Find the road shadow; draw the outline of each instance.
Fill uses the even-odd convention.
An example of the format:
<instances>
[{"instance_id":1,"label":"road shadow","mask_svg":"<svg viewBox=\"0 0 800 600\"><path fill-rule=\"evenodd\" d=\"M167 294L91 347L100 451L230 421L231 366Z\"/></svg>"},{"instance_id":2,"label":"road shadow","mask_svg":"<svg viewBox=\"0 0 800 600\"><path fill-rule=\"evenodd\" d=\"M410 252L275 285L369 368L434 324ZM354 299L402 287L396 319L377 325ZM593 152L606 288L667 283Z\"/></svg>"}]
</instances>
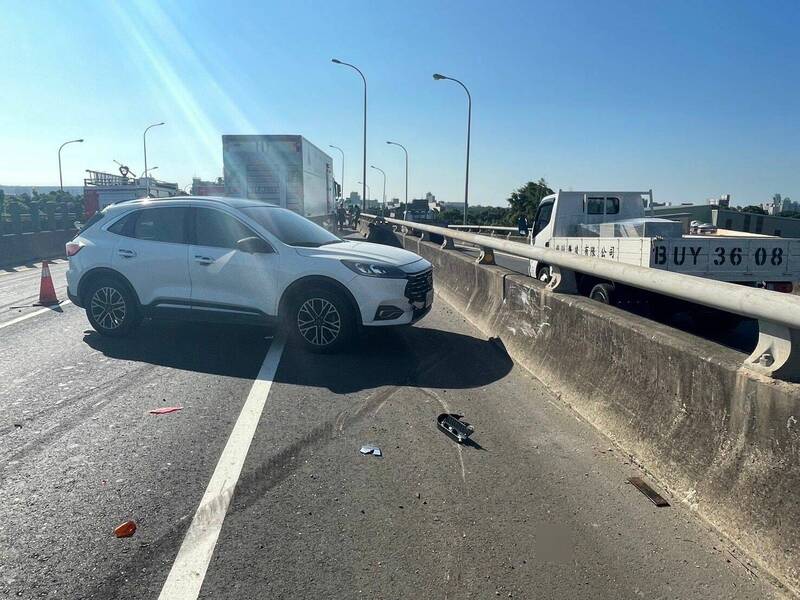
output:
<instances>
[{"instance_id":1,"label":"road shadow","mask_svg":"<svg viewBox=\"0 0 800 600\"><path fill-rule=\"evenodd\" d=\"M271 334L264 330L191 323L160 321L146 321L132 334L124 338L108 338L90 330L84 331L84 342L92 348L111 358L141 362L188 371L241 378L253 379L257 376L270 342L265 336Z\"/></svg>"},{"instance_id":2,"label":"road shadow","mask_svg":"<svg viewBox=\"0 0 800 600\"><path fill-rule=\"evenodd\" d=\"M484 386L503 378L512 369L513 361L493 343L487 340L463 334L420 326L397 328L376 328L364 333L349 351L330 355L307 354L289 343L275 381L297 385L327 388L338 395L385 386L399 386L441 389L466 389Z\"/></svg>"},{"instance_id":3,"label":"road shadow","mask_svg":"<svg viewBox=\"0 0 800 600\"><path fill-rule=\"evenodd\" d=\"M512 368L514 362L495 343L467 335L419 326L400 328L382 328L366 332L346 350L338 354L320 355L306 352L292 343L287 344L275 380L282 383L323 388L342 394L386 386L403 386L442 389L465 389L487 385L505 376ZM174 322L147 321L130 336L125 338L106 338L89 329L84 333L84 343L111 358L148 363L188 371L251 379L256 377L270 342L265 336L273 334L263 329Z\"/></svg>"}]
</instances>

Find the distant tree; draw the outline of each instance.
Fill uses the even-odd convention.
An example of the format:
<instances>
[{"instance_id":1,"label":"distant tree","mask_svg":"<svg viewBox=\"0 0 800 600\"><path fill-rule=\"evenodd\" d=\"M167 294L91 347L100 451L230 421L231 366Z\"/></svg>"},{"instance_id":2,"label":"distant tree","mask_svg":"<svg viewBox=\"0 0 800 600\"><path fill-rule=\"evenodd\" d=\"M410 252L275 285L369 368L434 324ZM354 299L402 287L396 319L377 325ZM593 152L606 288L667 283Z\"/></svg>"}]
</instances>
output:
<instances>
[{"instance_id":1,"label":"distant tree","mask_svg":"<svg viewBox=\"0 0 800 600\"><path fill-rule=\"evenodd\" d=\"M462 223L463 219L463 212L456 209L447 209L440 212L439 220L447 222L451 224L458 224Z\"/></svg>"},{"instance_id":2,"label":"distant tree","mask_svg":"<svg viewBox=\"0 0 800 600\"><path fill-rule=\"evenodd\" d=\"M792 218L799 219L800 219L800 211L782 211L779 216Z\"/></svg>"},{"instance_id":3,"label":"distant tree","mask_svg":"<svg viewBox=\"0 0 800 600\"><path fill-rule=\"evenodd\" d=\"M537 209L542 198L555 192L549 188L544 178L540 178L537 182L530 181L520 188L513 192L507 200L511 206L506 216L506 223L510 225L516 225L517 221L521 215L525 215L529 223L533 221Z\"/></svg>"},{"instance_id":4,"label":"distant tree","mask_svg":"<svg viewBox=\"0 0 800 600\"><path fill-rule=\"evenodd\" d=\"M750 213L761 215L766 215L768 214L762 207L753 205L749 205L741 208L741 212L745 212Z\"/></svg>"}]
</instances>

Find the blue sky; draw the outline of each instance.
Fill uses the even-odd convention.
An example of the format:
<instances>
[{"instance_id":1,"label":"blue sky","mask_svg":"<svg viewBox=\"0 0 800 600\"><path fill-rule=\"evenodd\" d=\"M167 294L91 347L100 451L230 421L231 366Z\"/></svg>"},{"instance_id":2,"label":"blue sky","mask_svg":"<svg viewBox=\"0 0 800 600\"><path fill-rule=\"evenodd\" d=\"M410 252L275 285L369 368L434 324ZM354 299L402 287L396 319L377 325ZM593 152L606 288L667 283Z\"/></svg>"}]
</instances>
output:
<instances>
[{"instance_id":1,"label":"blue sky","mask_svg":"<svg viewBox=\"0 0 800 600\"><path fill-rule=\"evenodd\" d=\"M65 184L80 185L85 169L114 171L114 158L142 170L141 132L148 123L167 121L148 135L148 162L158 177L186 185L194 174L207 179L221 175L221 133L300 133L330 153L340 174L339 154L327 144L341 145L346 154L345 191L360 189L362 88L356 72L329 62L333 56L360 66L369 82L368 161L388 172L388 197L403 195L403 157L401 149L384 144L388 138L404 143L411 153L409 196L420 196L429 191L450 202L463 200L466 99L462 89L451 82L434 82L431 73L440 72L463 80L474 96L470 202L502 205L511 191L531 179L545 177L552 187L567 189L654 189L655 200L701 202L711 196L731 192L735 203L763 202L777 192L800 200L800 5L797 1L709 2L560 1L546 2L266 2L208 1L140 2L0 0L0 79L2 86L0 184L58 184L56 151L61 141L82 136L87 142L70 146L63 152ZM380 194L383 178L375 170L367 175L374 198Z\"/></svg>"}]
</instances>

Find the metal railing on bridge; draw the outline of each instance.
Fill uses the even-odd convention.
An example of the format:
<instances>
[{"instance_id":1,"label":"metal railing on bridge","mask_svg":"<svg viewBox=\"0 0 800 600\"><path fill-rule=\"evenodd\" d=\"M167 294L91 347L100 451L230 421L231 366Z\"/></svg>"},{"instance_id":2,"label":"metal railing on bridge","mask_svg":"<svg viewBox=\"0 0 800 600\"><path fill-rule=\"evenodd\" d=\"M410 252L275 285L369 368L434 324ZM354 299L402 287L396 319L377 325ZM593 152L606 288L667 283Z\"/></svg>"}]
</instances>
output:
<instances>
[{"instance_id":1,"label":"metal railing on bridge","mask_svg":"<svg viewBox=\"0 0 800 600\"><path fill-rule=\"evenodd\" d=\"M476 233L483 235L487 235L491 237L504 237L507 239L515 239L522 242L528 238L525 236L520 236L518 228L507 226L481 225L448 225L448 229L454 229L460 231Z\"/></svg>"},{"instance_id":2,"label":"metal railing on bridge","mask_svg":"<svg viewBox=\"0 0 800 600\"><path fill-rule=\"evenodd\" d=\"M800 297L792 295L677 273L615 262L611 260L578 255L463 231L456 227L447 228L362 213L364 221L390 224L405 233L415 231L422 233L423 239L430 239L430 235L441 236L443 249L454 249L454 239L480 248L481 252L476 263L494 265L494 251L543 262L551 266L553 274L547 287L555 292L577 293L575 273L588 274L598 278L758 320L759 338L755 348L743 364L750 369L776 378L800 382Z\"/></svg>"}]
</instances>

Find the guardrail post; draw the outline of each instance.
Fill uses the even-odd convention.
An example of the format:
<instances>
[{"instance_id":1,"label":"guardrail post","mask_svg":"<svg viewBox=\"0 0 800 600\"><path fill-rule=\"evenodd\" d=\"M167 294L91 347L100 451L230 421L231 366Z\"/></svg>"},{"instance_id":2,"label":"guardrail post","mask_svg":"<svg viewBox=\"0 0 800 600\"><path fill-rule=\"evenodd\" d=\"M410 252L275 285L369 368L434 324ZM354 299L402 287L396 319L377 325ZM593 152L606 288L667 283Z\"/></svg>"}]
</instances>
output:
<instances>
[{"instance_id":1,"label":"guardrail post","mask_svg":"<svg viewBox=\"0 0 800 600\"><path fill-rule=\"evenodd\" d=\"M476 264L489 265L495 265L494 251L491 247L480 246L481 251L479 256L476 260Z\"/></svg>"},{"instance_id":2,"label":"guardrail post","mask_svg":"<svg viewBox=\"0 0 800 600\"><path fill-rule=\"evenodd\" d=\"M426 231L422 231L420 237L420 241L425 241L430 242L431 240L430 233Z\"/></svg>"},{"instance_id":3,"label":"guardrail post","mask_svg":"<svg viewBox=\"0 0 800 600\"><path fill-rule=\"evenodd\" d=\"M441 249L453 249L455 248L454 244L453 239L445 236L443 238L443 242L441 246Z\"/></svg>"},{"instance_id":4,"label":"guardrail post","mask_svg":"<svg viewBox=\"0 0 800 600\"><path fill-rule=\"evenodd\" d=\"M778 379L796 382L800 382L800 330L792 329L786 326L763 320L758 320L759 338L756 347L752 353L745 361L745 366L753 370Z\"/></svg>"}]
</instances>

